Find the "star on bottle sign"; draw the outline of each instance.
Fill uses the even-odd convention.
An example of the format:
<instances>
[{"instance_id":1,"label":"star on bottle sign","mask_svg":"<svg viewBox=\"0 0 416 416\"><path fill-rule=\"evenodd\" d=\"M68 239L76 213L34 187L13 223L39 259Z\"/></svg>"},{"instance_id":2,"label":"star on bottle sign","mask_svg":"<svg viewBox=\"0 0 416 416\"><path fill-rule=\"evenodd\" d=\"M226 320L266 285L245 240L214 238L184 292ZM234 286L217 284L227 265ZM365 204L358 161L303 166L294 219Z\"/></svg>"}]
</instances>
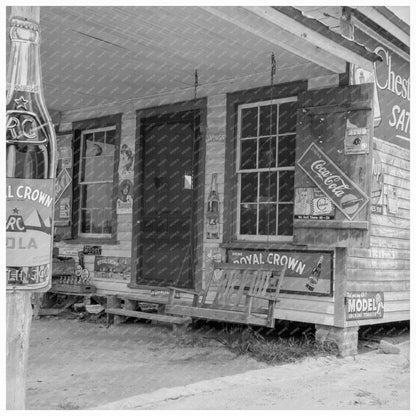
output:
<instances>
[{"instance_id":1,"label":"star on bottle sign","mask_svg":"<svg viewBox=\"0 0 416 416\"><path fill-rule=\"evenodd\" d=\"M14 100L17 106L16 109L24 108L22 109L27 110L26 104L27 105L29 101L30 100L26 100L22 95L20 98Z\"/></svg>"}]
</instances>

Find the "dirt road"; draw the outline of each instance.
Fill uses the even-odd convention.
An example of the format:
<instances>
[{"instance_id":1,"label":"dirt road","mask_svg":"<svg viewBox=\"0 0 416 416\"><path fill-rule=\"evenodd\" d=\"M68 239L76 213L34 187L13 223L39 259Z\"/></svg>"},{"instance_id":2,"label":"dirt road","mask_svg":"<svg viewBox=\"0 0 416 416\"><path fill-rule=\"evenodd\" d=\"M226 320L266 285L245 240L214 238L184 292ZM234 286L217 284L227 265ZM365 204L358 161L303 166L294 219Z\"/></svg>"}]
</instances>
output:
<instances>
[{"instance_id":1,"label":"dirt road","mask_svg":"<svg viewBox=\"0 0 416 416\"><path fill-rule=\"evenodd\" d=\"M169 329L140 324L125 325L107 328L101 325L74 320L51 319L33 321L32 328L27 387L27 409L80 409L97 408L120 409L403 409L409 409L409 392L410 372L408 343L400 344L401 355L384 355L375 351L344 359L333 357L308 358L299 362L277 366L268 366L246 356L237 356L212 339L193 339L188 337L186 343L177 342Z\"/></svg>"}]
</instances>

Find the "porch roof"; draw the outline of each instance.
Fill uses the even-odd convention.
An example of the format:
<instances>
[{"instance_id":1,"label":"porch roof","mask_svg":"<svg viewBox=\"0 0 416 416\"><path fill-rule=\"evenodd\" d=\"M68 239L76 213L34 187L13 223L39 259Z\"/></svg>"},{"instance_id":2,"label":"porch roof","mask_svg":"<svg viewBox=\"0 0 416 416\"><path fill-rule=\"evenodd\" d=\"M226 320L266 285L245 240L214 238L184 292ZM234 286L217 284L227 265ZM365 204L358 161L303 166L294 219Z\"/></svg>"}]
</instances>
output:
<instances>
[{"instance_id":1,"label":"porch roof","mask_svg":"<svg viewBox=\"0 0 416 416\"><path fill-rule=\"evenodd\" d=\"M297 18L293 8L247 7L66 7L40 7L40 24L42 33L41 54L45 97L49 108L61 112L125 101L186 90L193 92L195 70L198 70L199 97L214 86L227 92L234 83L245 81L249 88L270 83L270 54L275 53L277 64L276 82L285 82L345 72L347 61L361 63L363 67L371 68L375 55L344 38L334 40L332 31L316 27L316 21L303 17ZM290 21L297 30L291 30Z\"/></svg>"}]
</instances>

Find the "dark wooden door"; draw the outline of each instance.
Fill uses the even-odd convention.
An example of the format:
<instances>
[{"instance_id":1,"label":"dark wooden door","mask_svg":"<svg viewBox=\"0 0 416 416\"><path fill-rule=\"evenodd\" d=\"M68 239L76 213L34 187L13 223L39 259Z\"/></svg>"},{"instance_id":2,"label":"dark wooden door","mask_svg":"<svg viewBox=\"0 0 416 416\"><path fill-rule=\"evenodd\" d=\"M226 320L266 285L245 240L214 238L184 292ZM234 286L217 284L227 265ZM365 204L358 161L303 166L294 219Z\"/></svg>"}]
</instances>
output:
<instances>
[{"instance_id":1,"label":"dark wooden door","mask_svg":"<svg viewBox=\"0 0 416 416\"><path fill-rule=\"evenodd\" d=\"M190 177L196 178L195 150L196 122L193 111L146 119L142 125L143 129L142 144L144 162L143 167L141 234L139 240L141 258L138 284L143 285L167 287L173 285L180 287L193 287L193 264L194 250L193 221L195 208L194 191L189 181Z\"/></svg>"}]
</instances>

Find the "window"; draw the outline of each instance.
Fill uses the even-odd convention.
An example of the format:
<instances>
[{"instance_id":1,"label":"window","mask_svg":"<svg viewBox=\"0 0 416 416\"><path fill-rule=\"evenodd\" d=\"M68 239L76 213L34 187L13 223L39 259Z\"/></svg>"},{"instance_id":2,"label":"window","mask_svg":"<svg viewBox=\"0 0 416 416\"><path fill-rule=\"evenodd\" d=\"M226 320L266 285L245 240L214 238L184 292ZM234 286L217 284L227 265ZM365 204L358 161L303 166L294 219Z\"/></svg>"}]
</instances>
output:
<instances>
[{"instance_id":1,"label":"window","mask_svg":"<svg viewBox=\"0 0 416 416\"><path fill-rule=\"evenodd\" d=\"M296 97L240 105L238 109L237 134L237 177L238 182L237 211L237 238L243 239L260 240L266 239L281 241L291 241L293 232L294 179L295 167L296 114L297 107Z\"/></svg>"},{"instance_id":2,"label":"window","mask_svg":"<svg viewBox=\"0 0 416 416\"><path fill-rule=\"evenodd\" d=\"M94 237L109 238L112 236L113 210L113 187L114 175L116 126L81 131L80 144L80 158L78 179L80 200L79 205L79 214L78 235L81 237Z\"/></svg>"}]
</instances>

